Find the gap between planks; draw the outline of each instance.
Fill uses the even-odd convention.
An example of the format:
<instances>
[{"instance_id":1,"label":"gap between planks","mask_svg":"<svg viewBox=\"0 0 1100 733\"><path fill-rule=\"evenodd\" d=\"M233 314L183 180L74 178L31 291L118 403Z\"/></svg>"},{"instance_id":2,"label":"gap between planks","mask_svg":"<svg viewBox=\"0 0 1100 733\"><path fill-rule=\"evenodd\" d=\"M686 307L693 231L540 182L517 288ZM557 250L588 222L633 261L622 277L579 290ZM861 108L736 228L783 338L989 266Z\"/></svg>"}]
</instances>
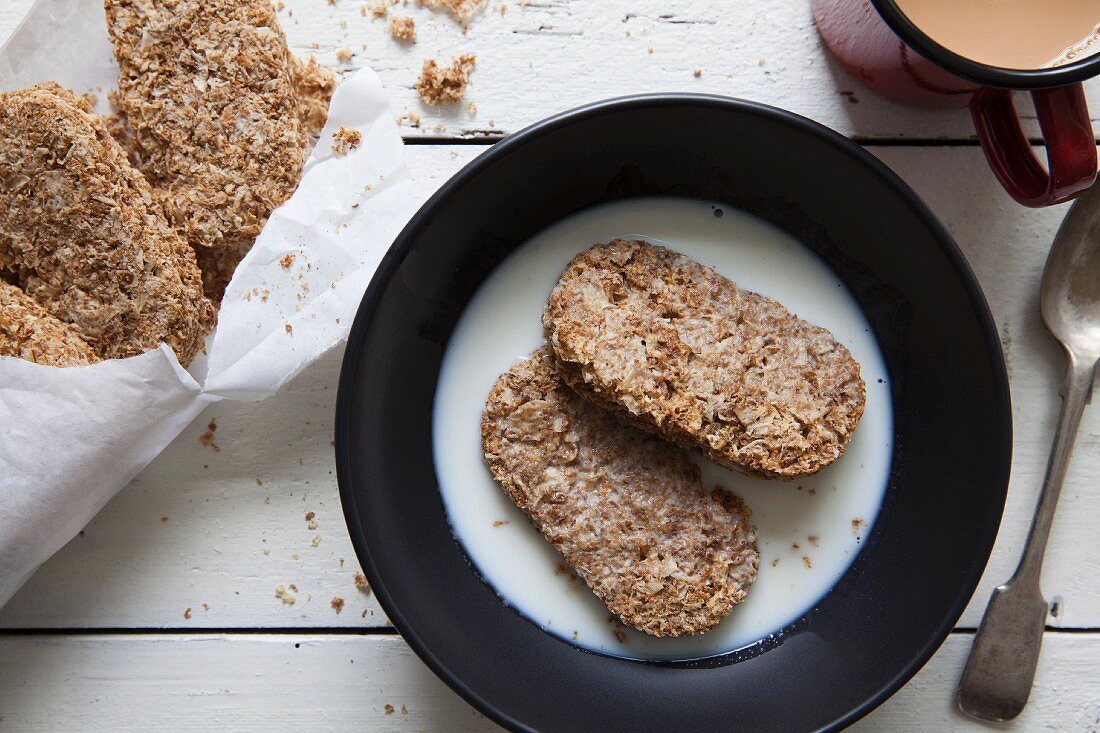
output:
<instances>
[{"instance_id":1,"label":"gap between planks","mask_svg":"<svg viewBox=\"0 0 1100 733\"><path fill-rule=\"evenodd\" d=\"M913 138L884 138L860 136L844 136L863 147L879 146L884 147L974 148L979 148L980 144L977 140L969 139ZM502 134L498 135L456 137L403 137L404 144L410 146L478 146L489 147L512 136ZM1044 145L1044 140L1040 138L1028 138L1029 144L1036 147ZM1100 145L1100 136L1096 141Z\"/></svg>"},{"instance_id":2,"label":"gap between planks","mask_svg":"<svg viewBox=\"0 0 1100 733\"><path fill-rule=\"evenodd\" d=\"M0 628L0 637L47 636L155 636L159 635L190 636L216 635L229 636L399 636L397 629L391 626L375 627L348 627L296 626L292 627L112 627ZM1057 627L1048 625L1044 629L1045 633L1070 635L1081 634L1100 634L1100 627ZM959 627L951 630L948 636L974 636L976 628Z\"/></svg>"}]
</instances>

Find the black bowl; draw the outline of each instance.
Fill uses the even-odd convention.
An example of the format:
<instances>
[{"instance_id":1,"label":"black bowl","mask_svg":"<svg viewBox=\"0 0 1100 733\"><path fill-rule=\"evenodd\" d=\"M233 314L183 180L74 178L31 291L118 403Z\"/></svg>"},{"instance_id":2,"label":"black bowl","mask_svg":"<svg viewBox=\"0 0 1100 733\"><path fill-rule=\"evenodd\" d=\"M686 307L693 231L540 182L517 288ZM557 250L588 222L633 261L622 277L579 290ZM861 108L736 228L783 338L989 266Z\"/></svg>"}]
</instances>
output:
<instances>
[{"instance_id":1,"label":"black bowl","mask_svg":"<svg viewBox=\"0 0 1100 733\"><path fill-rule=\"evenodd\" d=\"M955 243L912 191L874 157L835 132L784 111L733 99L692 95L657 95L602 102L541 122L492 147L443 186L409 223L379 267L354 322L341 375L336 422L336 455L342 501L354 546L379 602L408 643L434 672L488 717L515 731L803 731L841 728L870 711L913 675L944 640L972 594L992 547L1005 499L1011 448L1009 394L999 339L979 287ZM841 275L869 318L885 358L892 389L895 446L885 503L856 562L815 608L769 643L693 662L647 663L583 651L541 630L504 604L473 568L447 523L434 472L431 425L438 372L450 334L468 299L491 270L525 239L561 218L597 203L664 193L724 202L764 217L804 241Z\"/></svg>"}]
</instances>

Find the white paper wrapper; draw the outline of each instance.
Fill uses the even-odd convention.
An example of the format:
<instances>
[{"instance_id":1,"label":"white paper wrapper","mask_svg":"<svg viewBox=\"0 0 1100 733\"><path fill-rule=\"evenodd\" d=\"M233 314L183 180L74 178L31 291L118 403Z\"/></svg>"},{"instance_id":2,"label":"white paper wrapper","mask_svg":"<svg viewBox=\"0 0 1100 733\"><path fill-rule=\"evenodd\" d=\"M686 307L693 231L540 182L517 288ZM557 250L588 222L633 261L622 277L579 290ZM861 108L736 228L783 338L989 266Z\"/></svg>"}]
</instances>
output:
<instances>
[{"instance_id":1,"label":"white paper wrapper","mask_svg":"<svg viewBox=\"0 0 1100 733\"><path fill-rule=\"evenodd\" d=\"M366 68L340 82L332 102L329 119L292 199L274 212L255 245L237 269L224 298L216 334L207 338L207 355L185 371L167 346L140 356L67 369L45 367L9 357L0 357L0 576L0 606L6 602L37 567L75 535L107 501L170 443L208 404L223 399L262 400L344 338L375 266L412 213L411 185L403 162L403 146L379 79ZM40 0L0 53L0 90L11 90L51 79L78 92L93 91L103 100L118 78L99 0ZM342 126L359 130L363 140L344 158L332 153L332 132Z\"/></svg>"}]
</instances>

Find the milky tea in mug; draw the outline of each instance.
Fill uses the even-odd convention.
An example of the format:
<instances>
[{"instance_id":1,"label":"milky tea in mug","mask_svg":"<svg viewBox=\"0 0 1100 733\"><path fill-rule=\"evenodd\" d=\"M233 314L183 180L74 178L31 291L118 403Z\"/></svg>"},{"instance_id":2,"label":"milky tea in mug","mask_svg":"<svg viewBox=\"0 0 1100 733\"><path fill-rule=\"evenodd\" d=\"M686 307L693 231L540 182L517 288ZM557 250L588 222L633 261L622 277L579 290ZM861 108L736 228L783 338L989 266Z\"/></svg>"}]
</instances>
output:
<instances>
[{"instance_id":1,"label":"milky tea in mug","mask_svg":"<svg viewBox=\"0 0 1100 733\"><path fill-rule=\"evenodd\" d=\"M909 20L935 42L958 55L981 64L1009 69L1029 70L1056 67L1090 56L1100 51L1100 0L894 0L897 6Z\"/></svg>"}]
</instances>

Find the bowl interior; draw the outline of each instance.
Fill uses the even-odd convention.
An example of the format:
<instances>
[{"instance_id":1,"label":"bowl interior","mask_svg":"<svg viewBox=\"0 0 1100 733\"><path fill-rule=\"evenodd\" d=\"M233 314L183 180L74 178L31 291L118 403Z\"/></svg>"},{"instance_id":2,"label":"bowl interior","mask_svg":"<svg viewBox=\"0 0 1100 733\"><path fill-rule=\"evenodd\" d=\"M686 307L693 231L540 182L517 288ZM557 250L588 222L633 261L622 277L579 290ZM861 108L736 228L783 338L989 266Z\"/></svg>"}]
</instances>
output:
<instances>
[{"instance_id":1,"label":"bowl interior","mask_svg":"<svg viewBox=\"0 0 1100 733\"><path fill-rule=\"evenodd\" d=\"M946 636L973 591L992 546L1004 501L1011 444L1007 385L999 341L977 284L953 242L910 190L871 156L837 134L794 115L750 103L702 96L652 96L602 103L549 120L500 143L468 166L430 200L400 236L369 287L349 341L340 385L336 442L341 493L354 545L375 592L394 624L435 672L495 721L519 730L814 730L844 725L872 708L912 675ZM866 545L848 572L815 608L776 638L734 653L687 663L641 663L584 652L544 632L503 604L474 571L448 525L436 484L431 432L434 391L446 343L465 304L489 272L525 239L565 216L595 204L631 197L666 194L704 198L747 210L787 230L816 251L841 276L868 316L890 373L894 416L894 452L886 499Z\"/></svg>"}]
</instances>

